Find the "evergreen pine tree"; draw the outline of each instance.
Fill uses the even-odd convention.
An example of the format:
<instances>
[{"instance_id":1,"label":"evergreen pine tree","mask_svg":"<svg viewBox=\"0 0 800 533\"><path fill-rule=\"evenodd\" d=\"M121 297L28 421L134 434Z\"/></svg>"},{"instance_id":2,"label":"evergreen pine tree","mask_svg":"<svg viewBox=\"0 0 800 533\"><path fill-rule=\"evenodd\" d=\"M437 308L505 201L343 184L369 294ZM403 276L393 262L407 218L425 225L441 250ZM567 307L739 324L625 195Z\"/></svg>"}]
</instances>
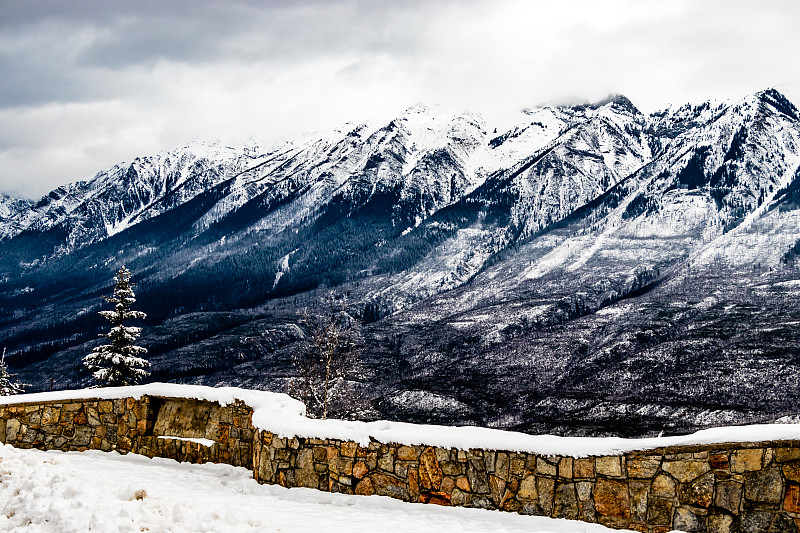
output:
<instances>
[{"instance_id":1,"label":"evergreen pine tree","mask_svg":"<svg viewBox=\"0 0 800 533\"><path fill-rule=\"evenodd\" d=\"M9 373L5 360L6 352L4 348L1 358L0 356L0 396L7 396L24 393L24 386L17 380L13 379L16 375Z\"/></svg>"},{"instance_id":2,"label":"evergreen pine tree","mask_svg":"<svg viewBox=\"0 0 800 533\"><path fill-rule=\"evenodd\" d=\"M150 373L146 370L150 365L149 361L139 356L147 352L145 348L132 344L139 337L141 328L123 325L124 321L131 319L142 319L146 317L144 312L130 310L131 305L136 301L132 288L136 285L130 282L131 272L123 266L119 270L115 278L116 282L113 296L103 298L115 307L110 311L100 311L99 314L111 322L112 327L109 333L100 335L109 339L112 343L96 347L84 358L84 365L92 371L94 377L99 384L107 386L123 386L136 384Z\"/></svg>"}]
</instances>

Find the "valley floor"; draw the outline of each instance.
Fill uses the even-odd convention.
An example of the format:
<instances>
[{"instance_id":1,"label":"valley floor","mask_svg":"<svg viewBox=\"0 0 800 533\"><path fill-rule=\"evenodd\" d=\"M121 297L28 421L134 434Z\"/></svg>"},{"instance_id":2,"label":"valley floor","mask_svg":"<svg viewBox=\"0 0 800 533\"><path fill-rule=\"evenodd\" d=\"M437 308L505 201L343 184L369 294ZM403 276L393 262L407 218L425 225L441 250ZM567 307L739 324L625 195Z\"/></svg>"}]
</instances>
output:
<instances>
[{"instance_id":1,"label":"valley floor","mask_svg":"<svg viewBox=\"0 0 800 533\"><path fill-rule=\"evenodd\" d=\"M285 489L278 486L258 485L246 469L223 465L196 465L140 456L98 452L45 452L37 450L21 450L0 443L0 531L19 532L220 532L361 532L412 531L416 532L576 532L599 533L612 531L599 525L490 511L405 503L380 496L364 497L324 493L307 489Z\"/></svg>"}]
</instances>

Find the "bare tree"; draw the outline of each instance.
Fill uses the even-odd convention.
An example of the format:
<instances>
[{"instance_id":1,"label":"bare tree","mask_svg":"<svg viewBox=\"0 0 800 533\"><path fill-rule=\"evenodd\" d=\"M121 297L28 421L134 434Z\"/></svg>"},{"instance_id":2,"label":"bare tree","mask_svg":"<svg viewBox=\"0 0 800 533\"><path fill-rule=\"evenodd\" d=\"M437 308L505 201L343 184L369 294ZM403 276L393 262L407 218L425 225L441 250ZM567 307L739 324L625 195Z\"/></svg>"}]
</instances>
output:
<instances>
[{"instance_id":1,"label":"bare tree","mask_svg":"<svg viewBox=\"0 0 800 533\"><path fill-rule=\"evenodd\" d=\"M357 403L352 401L354 392L348 379L356 376L360 369L360 349L362 341L358 322L347 313L347 301L345 297L337 299L333 293L328 293L317 316L305 310L300 324L308 336L301 346L292 356L292 363L298 375L289 382L289 393L304 402L309 416L326 419L329 415L345 416L354 410L350 409Z\"/></svg>"}]
</instances>

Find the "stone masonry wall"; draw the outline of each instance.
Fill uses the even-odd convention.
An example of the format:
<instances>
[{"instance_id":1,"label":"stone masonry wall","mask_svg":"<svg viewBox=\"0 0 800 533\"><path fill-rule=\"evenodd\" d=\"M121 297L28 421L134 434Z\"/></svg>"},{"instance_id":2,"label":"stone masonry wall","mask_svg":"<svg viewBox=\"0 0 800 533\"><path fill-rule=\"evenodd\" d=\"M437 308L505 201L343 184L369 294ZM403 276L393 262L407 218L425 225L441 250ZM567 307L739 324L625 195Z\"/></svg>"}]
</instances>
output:
<instances>
[{"instance_id":1,"label":"stone masonry wall","mask_svg":"<svg viewBox=\"0 0 800 533\"><path fill-rule=\"evenodd\" d=\"M325 439L281 438L268 432L259 432L255 460L255 476L261 483L276 483L288 487L300 486L350 494L389 496L407 501L492 509L601 523L606 526L655 533L670 531L759 533L797 532L800 524L800 442L780 442L686 447L579 459L502 451L450 449L371 442L366 448L353 442Z\"/></svg>"},{"instance_id":2,"label":"stone masonry wall","mask_svg":"<svg viewBox=\"0 0 800 533\"><path fill-rule=\"evenodd\" d=\"M252 469L257 482L360 495L384 495L407 501L482 508L587 521L650 533L662 533L675 529L691 532L750 533L800 532L800 441L724 444L658 449L621 455L579 458L479 449L465 450L373 442L366 445L333 439L286 438L252 428L252 409L240 401L223 407L214 402L148 396L111 400L70 400L32 404L0 405L0 441L17 447L81 451L93 449L171 458L181 461L227 463ZM215 441L211 446L183 439L189 438Z\"/></svg>"},{"instance_id":3,"label":"stone masonry wall","mask_svg":"<svg viewBox=\"0 0 800 533\"><path fill-rule=\"evenodd\" d=\"M159 413L165 413L171 418L166 425L191 426L194 404L210 404L193 400L168 399L144 396L140 399L130 398L110 400L70 400L33 404L0 405L0 441L21 448L33 448L68 451L81 451L92 449L125 453L131 452L152 457L163 457L198 463L217 462L252 468L252 456L253 430L250 421L252 410L241 402L223 407L215 404L216 419L212 423L216 429L213 435L205 435L216 442L210 447L193 441L159 437L198 437L194 434L179 435L174 432L153 432L159 420Z\"/></svg>"}]
</instances>

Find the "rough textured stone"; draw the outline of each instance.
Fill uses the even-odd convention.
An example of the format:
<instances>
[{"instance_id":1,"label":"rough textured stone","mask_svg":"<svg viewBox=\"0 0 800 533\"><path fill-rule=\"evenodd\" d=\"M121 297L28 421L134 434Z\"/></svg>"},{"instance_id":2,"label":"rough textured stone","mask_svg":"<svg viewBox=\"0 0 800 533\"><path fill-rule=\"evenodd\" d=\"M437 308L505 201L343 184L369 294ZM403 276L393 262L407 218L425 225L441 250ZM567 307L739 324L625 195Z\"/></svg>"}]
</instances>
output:
<instances>
[{"instance_id":1,"label":"rough textured stone","mask_svg":"<svg viewBox=\"0 0 800 533\"><path fill-rule=\"evenodd\" d=\"M746 449L736 450L731 453L731 471L735 473L743 473L756 471L762 468L763 449L757 448L752 449Z\"/></svg>"},{"instance_id":2,"label":"rough textured stone","mask_svg":"<svg viewBox=\"0 0 800 533\"><path fill-rule=\"evenodd\" d=\"M427 490L439 490L442 482L443 474L436 457L435 453L431 447L427 447L421 454L419 460L419 466L420 484Z\"/></svg>"},{"instance_id":3,"label":"rough textured stone","mask_svg":"<svg viewBox=\"0 0 800 533\"><path fill-rule=\"evenodd\" d=\"M572 457L565 457L560 460L558 466L558 476L567 479L572 479L574 470L574 461Z\"/></svg>"},{"instance_id":4,"label":"rough textured stone","mask_svg":"<svg viewBox=\"0 0 800 533\"><path fill-rule=\"evenodd\" d=\"M775 460L780 463L800 460L800 447L789 448L785 447L775 448Z\"/></svg>"},{"instance_id":5,"label":"rough textured stone","mask_svg":"<svg viewBox=\"0 0 800 533\"><path fill-rule=\"evenodd\" d=\"M676 482L669 475L659 474L654 480L652 486L652 494L657 497L672 498L676 493Z\"/></svg>"},{"instance_id":6,"label":"rough textured stone","mask_svg":"<svg viewBox=\"0 0 800 533\"><path fill-rule=\"evenodd\" d=\"M635 521L643 524L646 522L648 502L650 487L650 482L643 480L632 480L628 482L631 502L631 518Z\"/></svg>"},{"instance_id":7,"label":"rough textured stone","mask_svg":"<svg viewBox=\"0 0 800 533\"><path fill-rule=\"evenodd\" d=\"M536 477L533 475L529 475L522 479L518 490L517 497L522 500L528 500L532 501L538 499L538 493L536 487Z\"/></svg>"},{"instance_id":8,"label":"rough textured stone","mask_svg":"<svg viewBox=\"0 0 800 533\"><path fill-rule=\"evenodd\" d=\"M679 500L681 504L687 504L707 508L711 505L714 494L714 485L715 481L714 474L710 472L689 483L681 484L678 490Z\"/></svg>"},{"instance_id":9,"label":"rough textured stone","mask_svg":"<svg viewBox=\"0 0 800 533\"><path fill-rule=\"evenodd\" d=\"M578 518L578 505L576 495L575 483L556 483L554 494L554 506L552 516L556 518L562 518L574 520Z\"/></svg>"},{"instance_id":10,"label":"rough textured stone","mask_svg":"<svg viewBox=\"0 0 800 533\"><path fill-rule=\"evenodd\" d=\"M783 491L783 483L780 472L778 467L773 466L769 468L754 472L745 475L745 498L751 501L767 503L780 503Z\"/></svg>"},{"instance_id":11,"label":"rough textured stone","mask_svg":"<svg viewBox=\"0 0 800 533\"><path fill-rule=\"evenodd\" d=\"M787 480L796 482L800 484L800 461L792 461L792 462L782 465L782 469L783 473Z\"/></svg>"},{"instance_id":12,"label":"rough textured stone","mask_svg":"<svg viewBox=\"0 0 800 533\"><path fill-rule=\"evenodd\" d=\"M18 435L21 425L18 419L12 418L7 420L6 427L6 442L13 442L17 440Z\"/></svg>"},{"instance_id":13,"label":"rough textured stone","mask_svg":"<svg viewBox=\"0 0 800 533\"><path fill-rule=\"evenodd\" d=\"M619 518L631 518L630 501L627 483L615 480L599 478L595 486L594 493L594 501L596 512L602 515Z\"/></svg>"},{"instance_id":14,"label":"rough textured stone","mask_svg":"<svg viewBox=\"0 0 800 533\"><path fill-rule=\"evenodd\" d=\"M223 462L254 468L258 481L355 494L380 494L409 501L477 507L578 519L650 533L666 533L672 528L719 533L799 533L795 518L800 522L800 449L787 444L777 448L769 446L728 451L726 445L661 450L656 454L631 453L626 456L577 459L490 450L462 450L372 442L364 447L352 442L329 439L280 438L267 431L255 431L251 424L252 411L244 405L198 405L198 413L184 400L146 398L0 407L0 441L13 440L17 446L70 450L110 449L193 462ZM165 431L183 437L215 427L215 444L209 448L189 441L162 439L154 429L160 416ZM201 422L204 416L210 417L211 423Z\"/></svg>"},{"instance_id":15,"label":"rough textured stone","mask_svg":"<svg viewBox=\"0 0 800 533\"><path fill-rule=\"evenodd\" d=\"M730 465L729 454L722 452L717 452L709 455L709 459L708 459L710 467L715 470L730 470Z\"/></svg>"},{"instance_id":16,"label":"rough textured stone","mask_svg":"<svg viewBox=\"0 0 800 533\"><path fill-rule=\"evenodd\" d=\"M407 485L403 481L391 476L380 473L375 473L370 476L374 493L380 495L393 497L398 499L407 500L409 496Z\"/></svg>"},{"instance_id":17,"label":"rough textured stone","mask_svg":"<svg viewBox=\"0 0 800 533\"><path fill-rule=\"evenodd\" d=\"M671 526L672 522L673 508L673 502L671 499L651 498L648 505L648 515L647 519L648 523L654 526Z\"/></svg>"},{"instance_id":18,"label":"rough textured stone","mask_svg":"<svg viewBox=\"0 0 800 533\"><path fill-rule=\"evenodd\" d=\"M627 463L627 474L629 478L652 479L658 470L661 464L661 456L641 456L637 457L628 458Z\"/></svg>"},{"instance_id":19,"label":"rough textured stone","mask_svg":"<svg viewBox=\"0 0 800 533\"><path fill-rule=\"evenodd\" d=\"M540 513L546 516L551 516L553 510L553 506L555 483L555 479L540 477L537 480L537 488L539 503Z\"/></svg>"},{"instance_id":20,"label":"rough textured stone","mask_svg":"<svg viewBox=\"0 0 800 533\"><path fill-rule=\"evenodd\" d=\"M573 473L575 478L595 478L594 458L579 458L579 459L575 459L573 467Z\"/></svg>"},{"instance_id":21,"label":"rough textured stone","mask_svg":"<svg viewBox=\"0 0 800 533\"><path fill-rule=\"evenodd\" d=\"M468 464L467 469L467 477L473 493L480 494L487 494L490 492L484 463L481 460L471 459Z\"/></svg>"},{"instance_id":22,"label":"rough textured stone","mask_svg":"<svg viewBox=\"0 0 800 533\"><path fill-rule=\"evenodd\" d=\"M740 529L741 533L768 533L774 517L772 513L766 512L751 512L742 514L740 522Z\"/></svg>"},{"instance_id":23,"label":"rough textured stone","mask_svg":"<svg viewBox=\"0 0 800 533\"><path fill-rule=\"evenodd\" d=\"M787 485L783 506L784 511L800 514L800 485L796 483L790 482Z\"/></svg>"},{"instance_id":24,"label":"rough textured stone","mask_svg":"<svg viewBox=\"0 0 800 533\"><path fill-rule=\"evenodd\" d=\"M597 474L614 477L622 477L622 465L621 458L616 456L606 456L604 457L597 457L595 460L595 469Z\"/></svg>"},{"instance_id":25,"label":"rough textured stone","mask_svg":"<svg viewBox=\"0 0 800 533\"><path fill-rule=\"evenodd\" d=\"M499 507L505 493L506 485L506 481L500 477L493 475L489 475L489 481L490 491L492 499L495 505Z\"/></svg>"},{"instance_id":26,"label":"rough textured stone","mask_svg":"<svg viewBox=\"0 0 800 533\"><path fill-rule=\"evenodd\" d=\"M542 457L537 457L536 468L537 473L545 475L556 476L557 474L557 469L556 465L549 462Z\"/></svg>"},{"instance_id":27,"label":"rough textured stone","mask_svg":"<svg viewBox=\"0 0 800 533\"><path fill-rule=\"evenodd\" d=\"M578 499L582 501L587 501L592 499L592 496L594 484L590 482L584 482L586 481L576 483L577 493Z\"/></svg>"},{"instance_id":28,"label":"rough textured stone","mask_svg":"<svg viewBox=\"0 0 800 533\"><path fill-rule=\"evenodd\" d=\"M687 483L701 476L710 470L709 462L690 460L678 460L676 461L665 461L662 465L662 469L671 475L681 483Z\"/></svg>"},{"instance_id":29,"label":"rough textured stone","mask_svg":"<svg viewBox=\"0 0 800 533\"><path fill-rule=\"evenodd\" d=\"M678 507L675 512L672 525L675 530L682 531L689 533L698 533L706 531L705 517L697 513L697 511L690 507Z\"/></svg>"},{"instance_id":30,"label":"rough textured stone","mask_svg":"<svg viewBox=\"0 0 800 533\"><path fill-rule=\"evenodd\" d=\"M734 481L721 481L716 484L716 490L714 502L716 506L738 515L743 491L743 487L741 483Z\"/></svg>"},{"instance_id":31,"label":"rough textured stone","mask_svg":"<svg viewBox=\"0 0 800 533\"><path fill-rule=\"evenodd\" d=\"M307 447L306 449L300 450L297 455L297 463L298 467L295 471L295 482L298 486L310 488L317 488L319 485L319 476L314 468L313 457L313 450Z\"/></svg>"},{"instance_id":32,"label":"rough textured stone","mask_svg":"<svg viewBox=\"0 0 800 533\"><path fill-rule=\"evenodd\" d=\"M713 513L708 516L707 523L708 531L715 533L734 533L735 531L734 519L731 515L719 513Z\"/></svg>"}]
</instances>

